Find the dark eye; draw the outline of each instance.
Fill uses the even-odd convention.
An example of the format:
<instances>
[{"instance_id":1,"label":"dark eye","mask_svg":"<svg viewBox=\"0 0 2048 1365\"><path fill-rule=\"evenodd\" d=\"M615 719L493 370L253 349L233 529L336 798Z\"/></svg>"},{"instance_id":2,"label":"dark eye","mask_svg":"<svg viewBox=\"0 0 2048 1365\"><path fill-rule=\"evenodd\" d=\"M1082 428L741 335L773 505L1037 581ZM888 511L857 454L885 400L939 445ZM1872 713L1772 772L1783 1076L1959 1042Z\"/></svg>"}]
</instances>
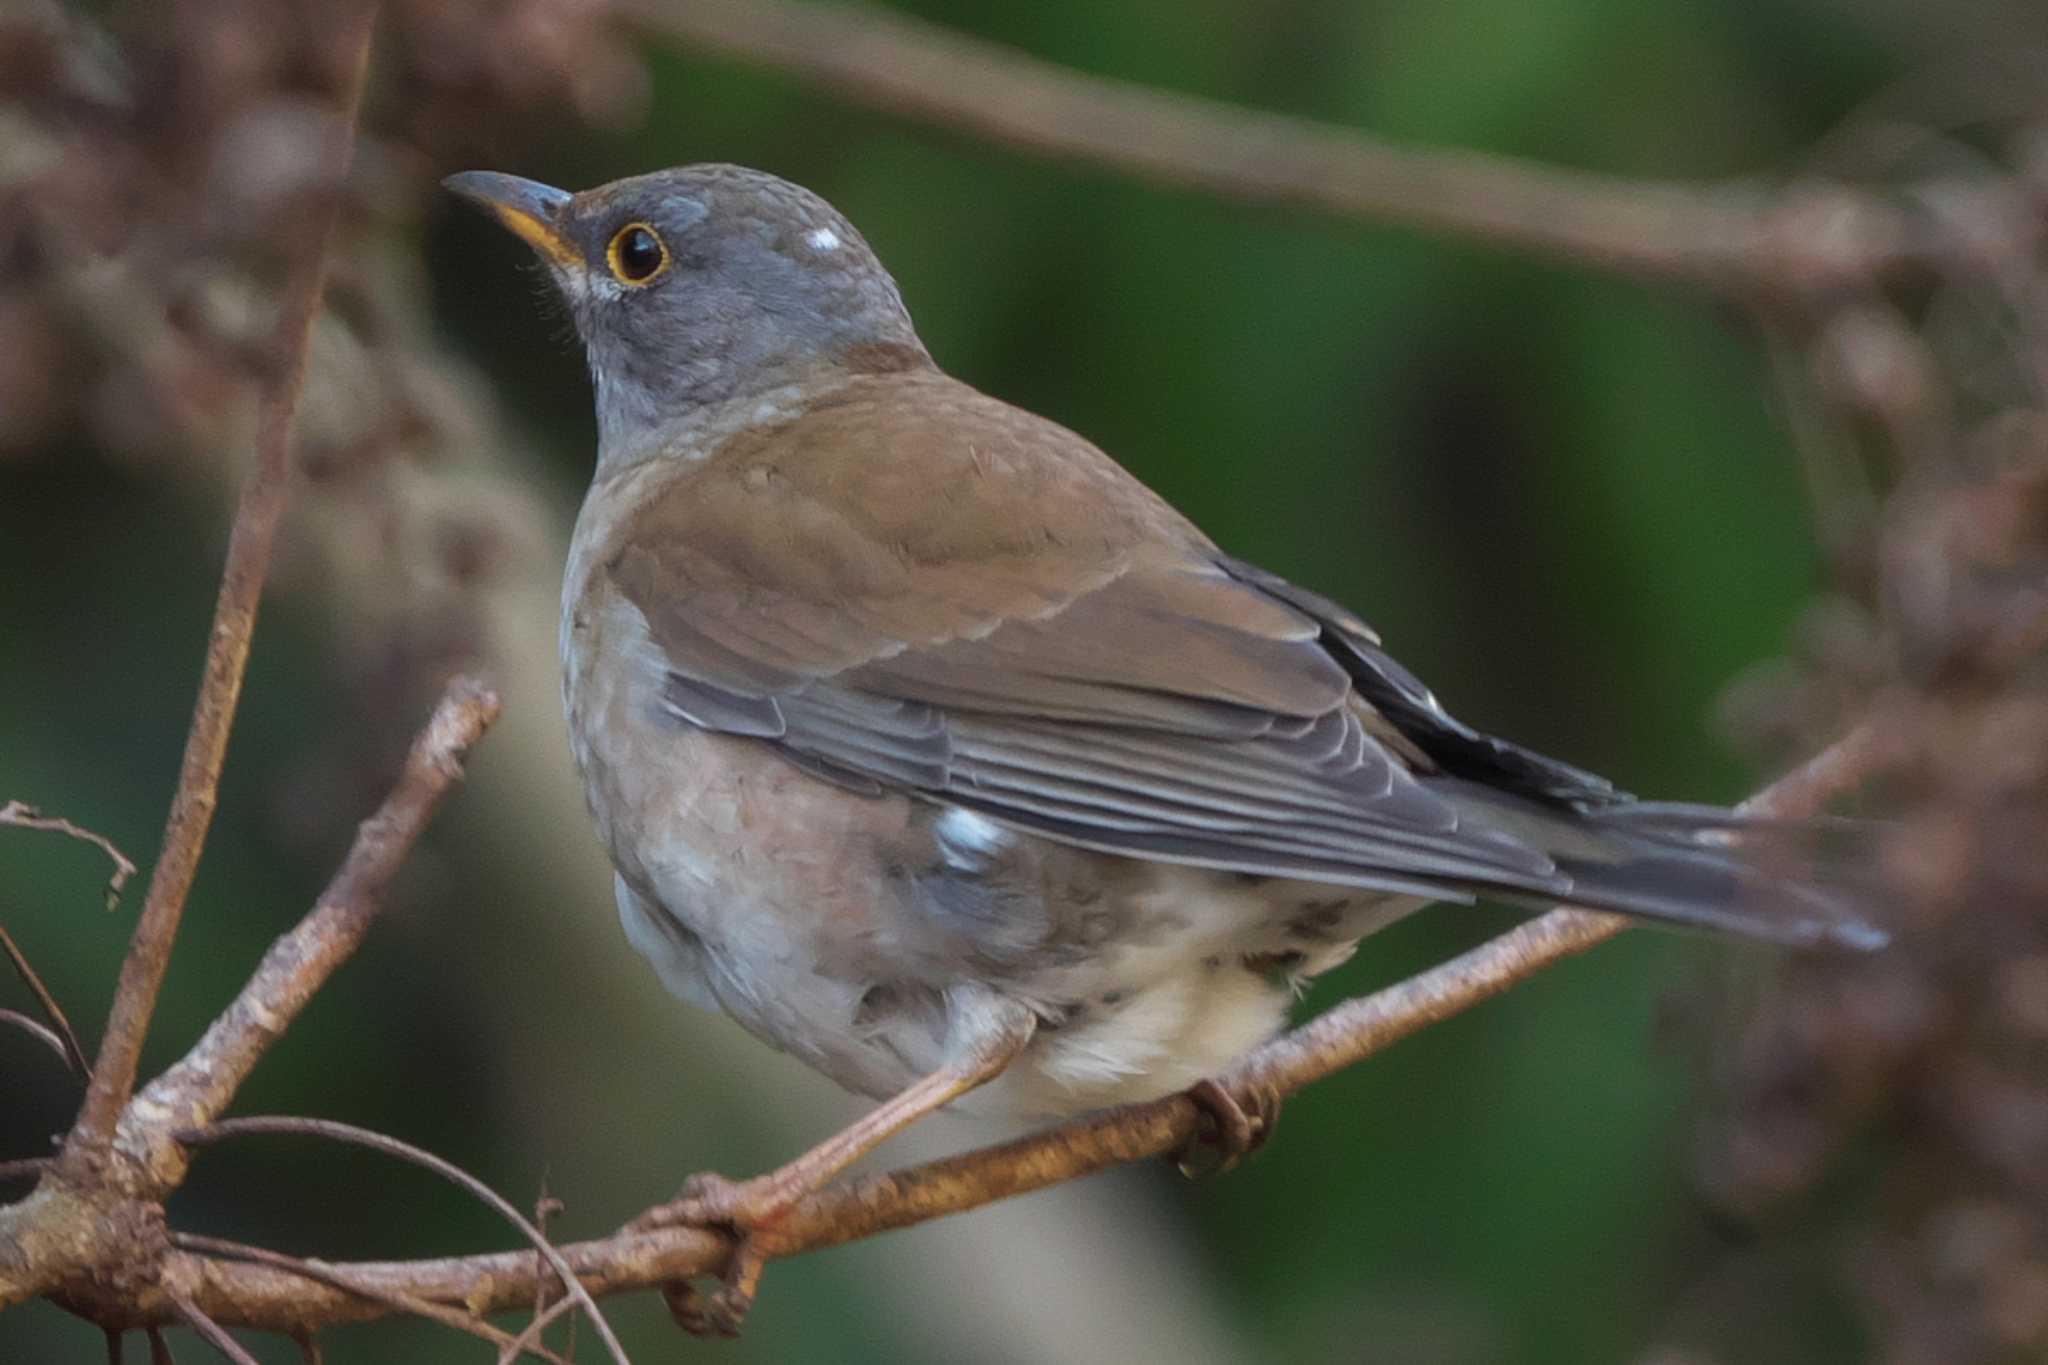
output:
<instances>
[{"instance_id":1,"label":"dark eye","mask_svg":"<svg viewBox=\"0 0 2048 1365\"><path fill-rule=\"evenodd\" d=\"M670 256L665 244L657 232L648 224L636 222L621 228L612 238L607 251L607 260L612 273L623 283L633 286L643 286L661 274L670 265Z\"/></svg>"}]
</instances>

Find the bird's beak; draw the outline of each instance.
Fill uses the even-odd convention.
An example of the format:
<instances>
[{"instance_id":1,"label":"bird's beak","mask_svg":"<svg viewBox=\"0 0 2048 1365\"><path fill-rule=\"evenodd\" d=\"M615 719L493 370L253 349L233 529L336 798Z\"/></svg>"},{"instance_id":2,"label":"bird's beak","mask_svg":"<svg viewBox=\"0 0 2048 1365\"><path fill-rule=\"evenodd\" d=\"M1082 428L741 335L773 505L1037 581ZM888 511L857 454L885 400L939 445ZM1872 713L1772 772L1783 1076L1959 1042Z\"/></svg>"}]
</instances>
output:
<instances>
[{"instance_id":1,"label":"bird's beak","mask_svg":"<svg viewBox=\"0 0 2048 1365\"><path fill-rule=\"evenodd\" d=\"M535 181L496 172L472 171L451 175L442 182L447 189L488 209L506 228L524 240L552 264L561 267L581 267L584 256L561 230L561 218L573 196L568 192Z\"/></svg>"}]
</instances>

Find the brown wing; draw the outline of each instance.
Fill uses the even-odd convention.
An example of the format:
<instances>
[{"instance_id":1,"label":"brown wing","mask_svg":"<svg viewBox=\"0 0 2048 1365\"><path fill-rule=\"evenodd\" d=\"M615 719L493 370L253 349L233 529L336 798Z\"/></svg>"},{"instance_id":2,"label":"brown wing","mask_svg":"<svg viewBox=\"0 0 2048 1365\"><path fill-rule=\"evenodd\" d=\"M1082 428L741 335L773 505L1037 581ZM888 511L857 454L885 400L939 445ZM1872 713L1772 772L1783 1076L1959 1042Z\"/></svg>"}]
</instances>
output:
<instances>
[{"instance_id":1,"label":"brown wing","mask_svg":"<svg viewBox=\"0 0 2048 1365\"><path fill-rule=\"evenodd\" d=\"M933 373L858 384L789 426L734 441L671 485L620 531L606 563L618 588L646 617L667 709L681 721L774 743L796 764L863 791L906 790L1090 848L1210 866L1446 896L1474 884L1553 895L1570 885L1544 853L1499 831L1463 823L1457 805L1422 786L1384 741L1398 733L1353 687L1357 651L1374 643L1362 624L1315 598L1294 602L1222 555L1191 526L1082 438Z\"/></svg>"}]
</instances>

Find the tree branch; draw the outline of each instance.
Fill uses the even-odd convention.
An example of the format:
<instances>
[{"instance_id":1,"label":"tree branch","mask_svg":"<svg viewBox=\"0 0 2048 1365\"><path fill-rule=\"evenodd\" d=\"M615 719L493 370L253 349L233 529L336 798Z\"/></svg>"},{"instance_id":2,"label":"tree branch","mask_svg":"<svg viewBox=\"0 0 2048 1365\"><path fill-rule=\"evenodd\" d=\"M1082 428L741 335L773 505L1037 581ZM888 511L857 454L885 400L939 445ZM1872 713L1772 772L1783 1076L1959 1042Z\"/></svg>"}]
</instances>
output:
<instances>
[{"instance_id":1,"label":"tree branch","mask_svg":"<svg viewBox=\"0 0 2048 1365\"><path fill-rule=\"evenodd\" d=\"M252 1069L342 964L357 951L382 908L389 883L462 772L462 758L502 712L498 694L475 679L460 677L452 681L429 721L413 743L395 786L377 812L361 823L349 853L311 912L273 944L237 997L185 1056L140 1092L124 1130L136 1119L161 1131L163 1116L173 1116L179 1128L207 1125L227 1106ZM183 1179L187 1159L177 1144L136 1134L126 1150L151 1153L151 1182L166 1193Z\"/></svg>"},{"instance_id":2,"label":"tree branch","mask_svg":"<svg viewBox=\"0 0 2048 1365\"><path fill-rule=\"evenodd\" d=\"M190 1292L201 1309L221 1321L202 1263L175 1250L163 1225L162 1200L182 1182L190 1162L176 1134L218 1112L266 1049L361 942L395 871L462 770L461 759L500 712L497 696L471 679L455 679L411 750L391 796L361 827L350 853L316 907L271 949L237 998L183 1059L126 1105L116 1130L122 1162L89 1168L83 1181L62 1163L22 1202L0 1206L0 1309L29 1295L116 1292L115 1303L138 1283L152 1284L152 1311L140 1314L112 1307L87 1315L106 1325L138 1326L179 1320L169 1291ZM229 1313L232 1325L258 1326Z\"/></svg>"},{"instance_id":3,"label":"tree branch","mask_svg":"<svg viewBox=\"0 0 2048 1365\"><path fill-rule=\"evenodd\" d=\"M1194 1102L1180 1095L1102 1112L1018 1140L914 1168L840 1182L802 1202L776 1229L779 1255L824 1248L941 1217L1182 1148L1198 1131ZM1341 1005L1254 1051L1219 1082L1241 1102L1262 1091L1286 1094L1342 1069L1619 933L1627 921L1612 916L1559 908L1398 985ZM395 1262L321 1263L334 1278L318 1286L285 1269L174 1255L161 1279L191 1286L192 1300L221 1323L277 1330L304 1330L385 1316L396 1297L460 1305L474 1315L520 1309L553 1280L525 1250L471 1256ZM731 1239L715 1229L668 1228L559 1245L555 1249L589 1295L602 1296L721 1272L733 1249ZM1878 729L1867 724L1755 796L1744 808L1750 813L1786 819L1808 817L1867 780L1885 755ZM145 1288L120 1300L119 1311L135 1322L172 1321L176 1310L157 1289ZM115 1309L87 1293L64 1300L88 1316Z\"/></svg>"},{"instance_id":4,"label":"tree branch","mask_svg":"<svg viewBox=\"0 0 2048 1365\"><path fill-rule=\"evenodd\" d=\"M87 1180L105 1161L117 1123L133 1091L142 1049L217 801L218 784L238 703L263 586L290 491L292 434L307 369L312 330L320 309L367 70L376 4L366 0L360 6L351 71L334 124L331 173L307 243L295 259L271 347L279 365L260 407L254 464L242 490L230 539L197 701L160 852L118 984L88 1090L64 1149L63 1162L76 1180Z\"/></svg>"},{"instance_id":5,"label":"tree branch","mask_svg":"<svg viewBox=\"0 0 2048 1365\"><path fill-rule=\"evenodd\" d=\"M1783 195L1760 182L1694 183L1628 180L1469 151L1405 147L1358 131L1072 71L1009 48L876 8L770 0L615 0L618 12L649 33L687 47L790 73L843 99L1029 153L1082 161L1171 188L1458 237L1623 273L1736 291L1795 296L1876 280L1926 262L1967 262L1968 244L1886 202L1836 186L1811 185ZM2015 242L2038 240L2042 228L2016 223Z\"/></svg>"}]
</instances>

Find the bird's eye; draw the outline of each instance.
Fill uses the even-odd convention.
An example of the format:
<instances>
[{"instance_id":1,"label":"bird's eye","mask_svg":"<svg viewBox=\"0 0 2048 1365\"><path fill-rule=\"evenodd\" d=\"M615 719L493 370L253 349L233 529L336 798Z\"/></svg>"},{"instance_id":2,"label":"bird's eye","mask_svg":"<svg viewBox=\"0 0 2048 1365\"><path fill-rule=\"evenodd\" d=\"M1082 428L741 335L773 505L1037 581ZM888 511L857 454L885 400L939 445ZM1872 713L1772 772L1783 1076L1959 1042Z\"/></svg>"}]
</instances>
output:
<instances>
[{"instance_id":1,"label":"bird's eye","mask_svg":"<svg viewBox=\"0 0 2048 1365\"><path fill-rule=\"evenodd\" d=\"M671 259L667 247L657 232L646 223L634 222L623 227L612 237L607 250L607 262L614 276L623 283L635 287L646 286L667 269Z\"/></svg>"}]
</instances>

